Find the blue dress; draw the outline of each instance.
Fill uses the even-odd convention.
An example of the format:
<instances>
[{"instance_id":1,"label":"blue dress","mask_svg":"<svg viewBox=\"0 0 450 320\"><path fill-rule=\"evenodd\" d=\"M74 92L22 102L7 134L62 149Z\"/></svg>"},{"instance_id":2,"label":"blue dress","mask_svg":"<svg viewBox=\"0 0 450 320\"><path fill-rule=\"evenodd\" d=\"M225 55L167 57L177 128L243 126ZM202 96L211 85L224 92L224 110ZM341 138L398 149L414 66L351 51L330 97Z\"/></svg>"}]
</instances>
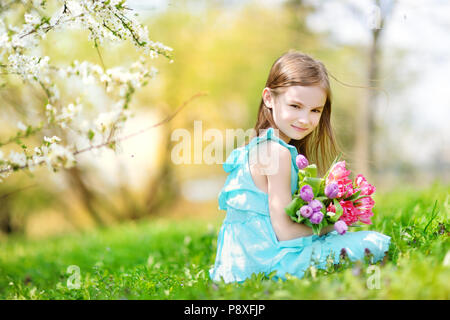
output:
<instances>
[{"instance_id":1,"label":"blue dress","mask_svg":"<svg viewBox=\"0 0 450 320\"><path fill-rule=\"evenodd\" d=\"M366 247L373 255L373 263L381 260L389 249L390 237L374 231L365 231L349 232L340 236L335 230L322 236L314 235L281 241L277 239L270 220L268 201L268 194L260 190L254 183L249 170L248 159L249 150L257 144L268 139L276 141L289 149L292 157L291 176L291 194L295 193L298 181L298 168L295 160L298 153L295 147L288 144L274 134L273 128L269 128L265 133L252 139L248 145L233 150L223 165L224 170L230 174L218 196L219 210L226 210L226 216L218 234L217 249L215 264L209 271L210 278L214 281L237 282L242 282L253 274L262 272L266 274L276 271L273 279L286 279L286 272L301 279L306 271L313 263L316 268L326 269L327 259L331 255L335 264L339 263L341 250L345 248L348 258L352 261L364 259Z\"/></svg>"}]
</instances>

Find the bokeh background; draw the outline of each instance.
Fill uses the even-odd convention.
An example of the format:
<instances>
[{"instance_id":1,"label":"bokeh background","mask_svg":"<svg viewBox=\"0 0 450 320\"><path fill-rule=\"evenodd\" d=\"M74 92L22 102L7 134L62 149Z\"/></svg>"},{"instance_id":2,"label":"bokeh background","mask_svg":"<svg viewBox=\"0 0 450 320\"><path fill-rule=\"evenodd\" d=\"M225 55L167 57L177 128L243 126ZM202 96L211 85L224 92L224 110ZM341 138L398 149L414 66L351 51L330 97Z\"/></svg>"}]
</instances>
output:
<instances>
[{"instance_id":1,"label":"bokeh background","mask_svg":"<svg viewBox=\"0 0 450 320\"><path fill-rule=\"evenodd\" d=\"M169 122L122 142L117 151L99 150L80 155L78 167L54 173L43 167L32 173L18 171L0 184L0 237L19 235L36 238L116 224L126 221L162 217L182 221L187 218L200 219L211 224L224 218L224 213L218 210L217 196L226 178L222 165L231 146L225 145L221 163L194 163L194 144L191 145L192 164L176 165L171 158L171 152L176 142L170 138L175 129L188 129L194 135L194 121L201 121L203 133L209 129L219 129L225 135L225 129L250 129L254 126L262 91L272 63L288 49L300 50L323 62L332 76L333 106L332 119L338 140L351 170L364 173L381 193L404 186L427 189L431 184L447 185L450 181L450 126L450 98L447 93L450 68L450 46L446 40L450 29L450 4L445 1L374 1L370 0L322 1L281 1L171 0L143 1L127 1L148 27L151 39L173 48L174 62L170 64L164 58L153 61L160 74L134 96L131 106L136 115L125 126L123 136L163 120L196 93L208 92L192 101ZM99 63L99 56L84 33L72 31L49 34L41 49L55 61L86 60ZM21 109L38 96L20 86L0 88L0 135L3 140L14 133L14 124L21 120ZM105 65L110 67L137 59L137 53L130 44L100 49ZM80 87L88 95L96 95L91 89ZM203 141L202 150L211 142Z\"/></svg>"}]
</instances>

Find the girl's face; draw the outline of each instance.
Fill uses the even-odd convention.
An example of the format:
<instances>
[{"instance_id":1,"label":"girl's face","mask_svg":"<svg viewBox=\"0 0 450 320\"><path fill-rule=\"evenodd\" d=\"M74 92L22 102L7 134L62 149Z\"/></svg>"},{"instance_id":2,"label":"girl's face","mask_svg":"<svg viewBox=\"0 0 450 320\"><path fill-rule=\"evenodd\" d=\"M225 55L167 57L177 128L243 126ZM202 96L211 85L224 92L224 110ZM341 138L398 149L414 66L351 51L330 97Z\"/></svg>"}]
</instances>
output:
<instances>
[{"instance_id":1,"label":"girl's face","mask_svg":"<svg viewBox=\"0 0 450 320\"><path fill-rule=\"evenodd\" d=\"M267 107L272 109L273 118L276 125L278 126L280 138L287 143L292 139L297 140L301 140L315 129L319 123L326 99L326 93L320 86L290 86L274 100L274 96L266 86L263 91L263 98Z\"/></svg>"}]
</instances>

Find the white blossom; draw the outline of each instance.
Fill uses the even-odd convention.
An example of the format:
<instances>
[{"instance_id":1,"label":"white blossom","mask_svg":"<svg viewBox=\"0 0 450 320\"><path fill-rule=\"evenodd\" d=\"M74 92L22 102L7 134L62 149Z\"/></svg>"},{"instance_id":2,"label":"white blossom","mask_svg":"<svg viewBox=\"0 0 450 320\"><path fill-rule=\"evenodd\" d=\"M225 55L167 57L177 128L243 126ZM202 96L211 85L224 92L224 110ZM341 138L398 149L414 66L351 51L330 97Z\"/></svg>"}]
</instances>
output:
<instances>
[{"instance_id":1,"label":"white blossom","mask_svg":"<svg viewBox=\"0 0 450 320\"><path fill-rule=\"evenodd\" d=\"M48 66L49 59L48 55L44 57L32 56L28 56L20 54L11 54L8 58L8 62L9 62L7 70L11 73L21 75L24 79L29 80L33 80L37 79L42 81L49 85L50 81L48 75L49 64Z\"/></svg>"},{"instance_id":2,"label":"white blossom","mask_svg":"<svg viewBox=\"0 0 450 320\"><path fill-rule=\"evenodd\" d=\"M34 12L30 13L25 13L24 17L25 21L26 24L35 25L39 24L41 22L41 18Z\"/></svg>"},{"instance_id":3,"label":"white blossom","mask_svg":"<svg viewBox=\"0 0 450 320\"><path fill-rule=\"evenodd\" d=\"M11 151L9 157L9 161L13 164L17 165L21 167L26 165L26 156L24 153L20 153L13 151Z\"/></svg>"},{"instance_id":4,"label":"white blossom","mask_svg":"<svg viewBox=\"0 0 450 320\"><path fill-rule=\"evenodd\" d=\"M120 110L116 110L116 111L105 112L99 114L95 122L96 128L99 131L103 133L104 132L109 128L117 121L121 114Z\"/></svg>"},{"instance_id":5,"label":"white blossom","mask_svg":"<svg viewBox=\"0 0 450 320\"><path fill-rule=\"evenodd\" d=\"M60 113L55 116L56 121L63 129L67 127L68 124L72 122L75 117L82 111L82 105L80 104L76 104L70 103L69 105L62 108Z\"/></svg>"},{"instance_id":6,"label":"white blossom","mask_svg":"<svg viewBox=\"0 0 450 320\"><path fill-rule=\"evenodd\" d=\"M56 142L60 142L62 140L59 137L55 136L54 136L50 138L49 138L46 136L44 136L44 141L49 143L52 144Z\"/></svg>"},{"instance_id":7,"label":"white blossom","mask_svg":"<svg viewBox=\"0 0 450 320\"><path fill-rule=\"evenodd\" d=\"M40 148L36 147L34 148L35 154L39 156L40 155L42 155L42 152Z\"/></svg>"},{"instance_id":8,"label":"white blossom","mask_svg":"<svg viewBox=\"0 0 450 320\"><path fill-rule=\"evenodd\" d=\"M68 168L74 166L76 162L73 152L68 148L54 142L47 146L44 145L39 148L35 149L35 155L32 156L32 162L28 163L36 165L40 164L45 163L50 171L55 171L61 167Z\"/></svg>"},{"instance_id":9,"label":"white blossom","mask_svg":"<svg viewBox=\"0 0 450 320\"><path fill-rule=\"evenodd\" d=\"M54 143L50 145L48 152L45 159L49 167L57 168L62 165L63 167L68 168L74 165L75 163L75 159L73 153L67 148L55 143Z\"/></svg>"},{"instance_id":10,"label":"white blossom","mask_svg":"<svg viewBox=\"0 0 450 320\"><path fill-rule=\"evenodd\" d=\"M23 121L19 121L17 124L17 128L22 131L26 131L27 130L27 126L26 126L21 122Z\"/></svg>"}]
</instances>

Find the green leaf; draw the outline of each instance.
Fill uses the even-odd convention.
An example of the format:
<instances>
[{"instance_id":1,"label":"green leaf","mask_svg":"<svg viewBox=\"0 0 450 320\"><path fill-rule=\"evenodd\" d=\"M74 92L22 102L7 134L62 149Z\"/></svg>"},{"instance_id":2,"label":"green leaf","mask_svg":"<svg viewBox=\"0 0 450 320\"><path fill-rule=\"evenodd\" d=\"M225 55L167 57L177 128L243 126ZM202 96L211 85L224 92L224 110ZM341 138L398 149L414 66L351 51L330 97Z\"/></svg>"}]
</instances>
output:
<instances>
[{"instance_id":1,"label":"green leaf","mask_svg":"<svg viewBox=\"0 0 450 320\"><path fill-rule=\"evenodd\" d=\"M305 177L304 182L304 184L307 184L311 186L315 197L319 194L320 190L321 180L322 180L321 178L313 177Z\"/></svg>"},{"instance_id":2,"label":"green leaf","mask_svg":"<svg viewBox=\"0 0 450 320\"><path fill-rule=\"evenodd\" d=\"M297 221L295 221L299 223L303 223L308 219L304 217L299 214L299 211L297 215Z\"/></svg>"},{"instance_id":3,"label":"green leaf","mask_svg":"<svg viewBox=\"0 0 450 320\"><path fill-rule=\"evenodd\" d=\"M343 209L339 202L335 199L333 199L333 202L336 209L336 213L330 220L334 222L334 223L337 222L342 215L343 213Z\"/></svg>"},{"instance_id":4,"label":"green leaf","mask_svg":"<svg viewBox=\"0 0 450 320\"><path fill-rule=\"evenodd\" d=\"M323 202L328 199L326 196L318 196L316 197L315 198L315 199L320 201Z\"/></svg>"},{"instance_id":5,"label":"green leaf","mask_svg":"<svg viewBox=\"0 0 450 320\"><path fill-rule=\"evenodd\" d=\"M304 177L306 176L306 172L302 169L301 169L298 171L299 183L303 181Z\"/></svg>"},{"instance_id":6,"label":"green leaf","mask_svg":"<svg viewBox=\"0 0 450 320\"><path fill-rule=\"evenodd\" d=\"M359 191L355 193L351 196L347 198L344 199L347 201L353 201L357 199L361 192L361 190L359 190Z\"/></svg>"},{"instance_id":7,"label":"green leaf","mask_svg":"<svg viewBox=\"0 0 450 320\"><path fill-rule=\"evenodd\" d=\"M363 198L368 197L372 197L369 195L363 195L361 196L360 196L353 200L353 202L355 202Z\"/></svg>"},{"instance_id":8,"label":"green leaf","mask_svg":"<svg viewBox=\"0 0 450 320\"><path fill-rule=\"evenodd\" d=\"M292 217L296 217L297 216L296 213L302 204L302 200L300 198L294 197L293 199L288 206L287 205L284 209L287 214Z\"/></svg>"},{"instance_id":9,"label":"green leaf","mask_svg":"<svg viewBox=\"0 0 450 320\"><path fill-rule=\"evenodd\" d=\"M304 169L307 177L311 177L316 178L317 176L317 168L316 164L310 164Z\"/></svg>"},{"instance_id":10,"label":"green leaf","mask_svg":"<svg viewBox=\"0 0 450 320\"><path fill-rule=\"evenodd\" d=\"M115 151L116 151L116 144L113 140L113 142L111 142L106 146L109 148Z\"/></svg>"},{"instance_id":11,"label":"green leaf","mask_svg":"<svg viewBox=\"0 0 450 320\"><path fill-rule=\"evenodd\" d=\"M304 222L305 225L311 228L313 227L313 225L310 221L309 219L306 219Z\"/></svg>"},{"instance_id":12,"label":"green leaf","mask_svg":"<svg viewBox=\"0 0 450 320\"><path fill-rule=\"evenodd\" d=\"M314 234L319 235L321 230L320 225L321 224L312 224L312 229Z\"/></svg>"},{"instance_id":13,"label":"green leaf","mask_svg":"<svg viewBox=\"0 0 450 320\"><path fill-rule=\"evenodd\" d=\"M319 187L319 192L317 196L320 197L318 196L323 197L325 197L324 201L328 199L328 197L326 197L324 190L325 192L325 179L323 178L321 178L321 183Z\"/></svg>"},{"instance_id":14,"label":"green leaf","mask_svg":"<svg viewBox=\"0 0 450 320\"><path fill-rule=\"evenodd\" d=\"M95 133L91 128L88 132L88 139L91 140L92 140L95 134Z\"/></svg>"},{"instance_id":15,"label":"green leaf","mask_svg":"<svg viewBox=\"0 0 450 320\"><path fill-rule=\"evenodd\" d=\"M325 210L325 212L327 207L328 209L328 207L333 201L333 199L327 199L321 202L324 204Z\"/></svg>"}]
</instances>

